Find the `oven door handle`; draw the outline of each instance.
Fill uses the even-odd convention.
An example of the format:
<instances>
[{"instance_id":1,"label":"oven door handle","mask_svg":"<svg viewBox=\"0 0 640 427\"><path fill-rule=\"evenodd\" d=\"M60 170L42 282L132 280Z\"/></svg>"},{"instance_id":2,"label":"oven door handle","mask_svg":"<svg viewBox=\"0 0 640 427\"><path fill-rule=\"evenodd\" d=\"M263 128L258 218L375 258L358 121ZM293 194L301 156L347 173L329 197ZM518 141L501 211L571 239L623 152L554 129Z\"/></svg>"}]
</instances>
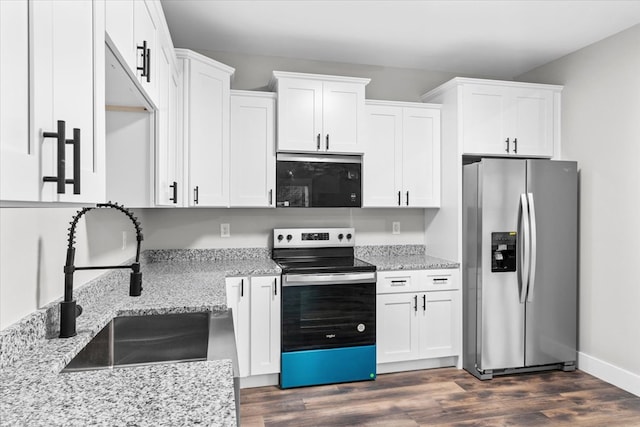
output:
<instances>
[{"instance_id":1,"label":"oven door handle","mask_svg":"<svg viewBox=\"0 0 640 427\"><path fill-rule=\"evenodd\" d=\"M364 273L342 273L320 274L289 274L283 275L282 287L299 286L322 285L345 284L374 283L376 282L376 272L366 272Z\"/></svg>"}]
</instances>

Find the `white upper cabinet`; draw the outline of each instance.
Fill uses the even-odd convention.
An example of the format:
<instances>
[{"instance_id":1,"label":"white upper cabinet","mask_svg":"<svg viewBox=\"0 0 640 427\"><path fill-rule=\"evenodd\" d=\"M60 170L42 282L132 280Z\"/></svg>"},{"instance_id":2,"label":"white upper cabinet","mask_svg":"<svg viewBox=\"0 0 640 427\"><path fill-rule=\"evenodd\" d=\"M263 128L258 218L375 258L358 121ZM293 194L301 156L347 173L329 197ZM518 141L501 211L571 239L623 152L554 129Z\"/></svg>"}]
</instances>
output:
<instances>
[{"instance_id":1,"label":"white upper cabinet","mask_svg":"<svg viewBox=\"0 0 640 427\"><path fill-rule=\"evenodd\" d=\"M29 6L28 1L0 1L0 94L0 174L0 200L34 201L39 199L39 151L30 136L29 126Z\"/></svg>"},{"instance_id":2,"label":"white upper cabinet","mask_svg":"<svg viewBox=\"0 0 640 427\"><path fill-rule=\"evenodd\" d=\"M2 199L21 201L101 202L105 198L104 141L104 37L104 4L99 2L58 1L52 2L35 1L31 2L2 2L2 54L10 53L19 48L21 52L16 52L16 62L2 60L3 107L2 170ZM28 31L30 42L25 48L24 7L27 3L29 8ZM25 114L24 90L29 90L29 113ZM5 104L5 94L17 112L4 116L10 106ZM16 75L20 68L25 73L25 52L30 60L27 74ZM9 78L15 78L15 87L4 92ZM15 115L17 121L5 129L4 122ZM25 118L29 118L28 128L24 128ZM13 15L16 22L7 22ZM12 166L5 163L15 161Z\"/></svg>"},{"instance_id":3,"label":"white upper cabinet","mask_svg":"<svg viewBox=\"0 0 640 427\"><path fill-rule=\"evenodd\" d=\"M167 43L161 43L163 39L170 39L163 15L162 8L158 0L106 0L105 13L107 40L112 50L117 51L116 55L138 82L140 87L153 104L157 104L161 83L158 67L161 63L163 54L162 49Z\"/></svg>"},{"instance_id":4,"label":"white upper cabinet","mask_svg":"<svg viewBox=\"0 0 640 427\"><path fill-rule=\"evenodd\" d=\"M231 92L230 116L231 122L230 133L230 207L275 207L274 189L275 185L275 109L276 95L272 93L235 90Z\"/></svg>"},{"instance_id":5,"label":"white upper cabinet","mask_svg":"<svg viewBox=\"0 0 640 427\"><path fill-rule=\"evenodd\" d=\"M136 66L136 52L134 40L134 0L105 0L105 17L106 33L112 44L117 50L129 69L135 70Z\"/></svg>"},{"instance_id":6,"label":"white upper cabinet","mask_svg":"<svg viewBox=\"0 0 640 427\"><path fill-rule=\"evenodd\" d=\"M218 207L227 207L229 203L229 139L230 111L230 81L234 69L204 56L188 50L175 49L179 59L182 64L183 76L183 137L186 161L185 165L188 183L187 206Z\"/></svg>"},{"instance_id":7,"label":"white upper cabinet","mask_svg":"<svg viewBox=\"0 0 640 427\"><path fill-rule=\"evenodd\" d=\"M440 111L438 107L425 104L367 100L366 105L366 133L367 144L363 161L363 207L438 207L440 203Z\"/></svg>"},{"instance_id":8,"label":"white upper cabinet","mask_svg":"<svg viewBox=\"0 0 640 427\"><path fill-rule=\"evenodd\" d=\"M161 206L183 206L184 194L183 153L182 142L179 133L179 106L180 76L174 66L172 58L173 50L170 46L162 46L160 50L161 55L158 62L158 130L156 140L156 193L155 204Z\"/></svg>"},{"instance_id":9,"label":"white upper cabinet","mask_svg":"<svg viewBox=\"0 0 640 427\"><path fill-rule=\"evenodd\" d=\"M152 100L157 102L158 75L156 77L158 59L161 55L159 49L158 19L153 11L154 6L152 2L147 0L136 0L134 3L134 39L136 55L136 73L144 89Z\"/></svg>"},{"instance_id":10,"label":"white upper cabinet","mask_svg":"<svg viewBox=\"0 0 640 427\"><path fill-rule=\"evenodd\" d=\"M274 71L271 86L277 88L278 98L278 141L277 145L278 151L318 153L348 153L359 154L364 152L365 139L363 134L364 128L364 109L365 87L371 79L332 76Z\"/></svg>"},{"instance_id":11,"label":"white upper cabinet","mask_svg":"<svg viewBox=\"0 0 640 427\"><path fill-rule=\"evenodd\" d=\"M559 144L559 123L561 86L475 79L456 78L422 96L424 102L441 102L444 95L449 105L455 102L457 115L460 125L459 140L463 154L478 155L536 157L553 157L558 150ZM446 96L452 91L457 91L457 96Z\"/></svg>"}]
</instances>

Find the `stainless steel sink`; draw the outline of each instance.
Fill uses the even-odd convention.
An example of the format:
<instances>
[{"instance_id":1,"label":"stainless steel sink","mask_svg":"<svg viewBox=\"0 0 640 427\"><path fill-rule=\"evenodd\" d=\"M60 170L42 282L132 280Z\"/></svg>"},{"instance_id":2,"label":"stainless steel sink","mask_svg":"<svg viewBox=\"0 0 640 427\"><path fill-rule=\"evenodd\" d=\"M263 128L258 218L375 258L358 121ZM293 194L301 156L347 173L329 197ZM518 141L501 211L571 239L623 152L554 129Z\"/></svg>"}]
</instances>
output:
<instances>
[{"instance_id":1,"label":"stainless steel sink","mask_svg":"<svg viewBox=\"0 0 640 427\"><path fill-rule=\"evenodd\" d=\"M230 313L213 314L208 312L117 317L110 321L77 355L61 372L69 372L154 364L159 363L170 363L229 358L235 361L235 345L233 337L233 325Z\"/></svg>"}]
</instances>

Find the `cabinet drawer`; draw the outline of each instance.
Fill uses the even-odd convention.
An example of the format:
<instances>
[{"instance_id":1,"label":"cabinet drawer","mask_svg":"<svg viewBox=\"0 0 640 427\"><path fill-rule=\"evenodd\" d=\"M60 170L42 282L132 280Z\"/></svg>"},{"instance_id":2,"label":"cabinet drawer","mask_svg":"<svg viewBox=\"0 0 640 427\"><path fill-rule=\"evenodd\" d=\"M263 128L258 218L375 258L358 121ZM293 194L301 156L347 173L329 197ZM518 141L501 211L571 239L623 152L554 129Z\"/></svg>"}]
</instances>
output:
<instances>
[{"instance_id":1,"label":"cabinet drawer","mask_svg":"<svg viewBox=\"0 0 640 427\"><path fill-rule=\"evenodd\" d=\"M429 270L427 273L426 290L430 291L435 290L456 290L460 288L459 273L458 269L448 269L444 270Z\"/></svg>"},{"instance_id":2,"label":"cabinet drawer","mask_svg":"<svg viewBox=\"0 0 640 427\"><path fill-rule=\"evenodd\" d=\"M389 293L408 292L417 290L420 286L421 280L419 271L390 271L386 272L378 272L377 287L377 293Z\"/></svg>"}]
</instances>

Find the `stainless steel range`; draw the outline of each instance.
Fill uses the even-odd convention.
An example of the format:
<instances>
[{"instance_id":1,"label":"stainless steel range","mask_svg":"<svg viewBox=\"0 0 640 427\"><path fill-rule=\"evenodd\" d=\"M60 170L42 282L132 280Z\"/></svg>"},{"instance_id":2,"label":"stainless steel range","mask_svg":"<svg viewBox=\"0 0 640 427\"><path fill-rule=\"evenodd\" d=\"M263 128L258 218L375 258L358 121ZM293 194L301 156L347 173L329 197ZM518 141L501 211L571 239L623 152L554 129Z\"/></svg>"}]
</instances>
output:
<instances>
[{"instance_id":1,"label":"stainless steel range","mask_svg":"<svg viewBox=\"0 0 640 427\"><path fill-rule=\"evenodd\" d=\"M354 228L313 228L309 229L273 229L273 258L282 268L281 364L280 387L286 388L312 385L376 379L376 267L354 257L355 233Z\"/></svg>"}]
</instances>

